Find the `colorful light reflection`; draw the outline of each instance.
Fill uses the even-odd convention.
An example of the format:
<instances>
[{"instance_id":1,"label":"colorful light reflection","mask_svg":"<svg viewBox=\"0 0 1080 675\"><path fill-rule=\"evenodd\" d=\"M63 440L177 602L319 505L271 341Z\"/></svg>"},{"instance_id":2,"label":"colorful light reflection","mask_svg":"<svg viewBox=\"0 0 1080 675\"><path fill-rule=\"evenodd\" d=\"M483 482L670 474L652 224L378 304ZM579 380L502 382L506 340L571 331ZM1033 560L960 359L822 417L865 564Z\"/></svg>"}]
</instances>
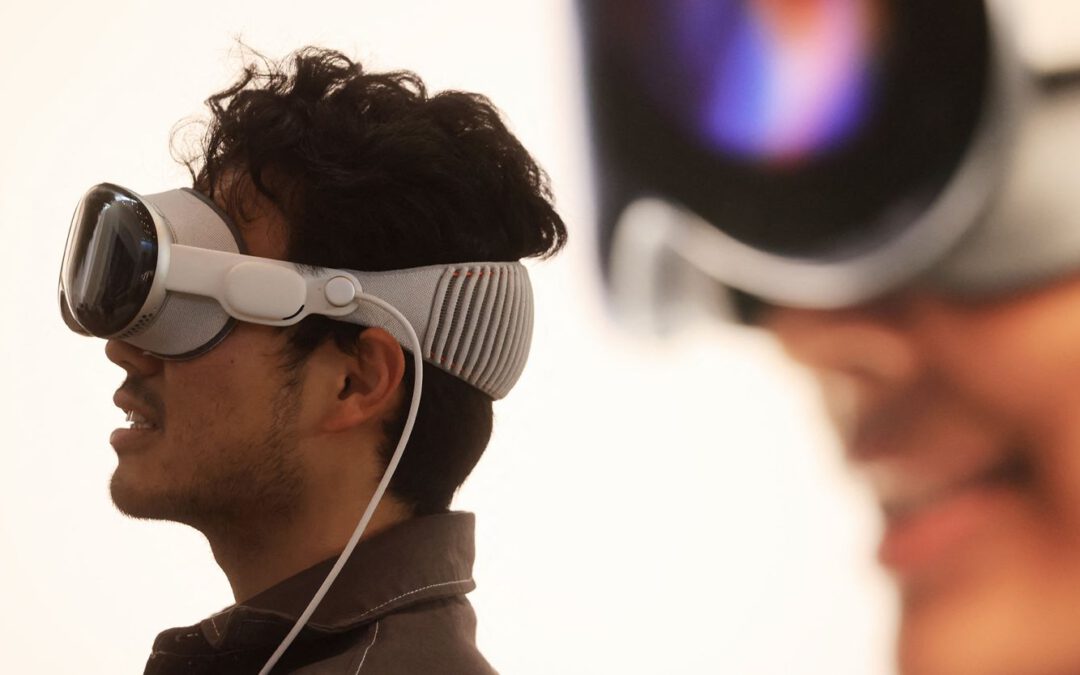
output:
<instances>
[{"instance_id":1,"label":"colorful light reflection","mask_svg":"<svg viewBox=\"0 0 1080 675\"><path fill-rule=\"evenodd\" d=\"M792 162L835 148L856 133L869 112L875 58L879 49L877 0L681 0L667 5L668 17L676 33L674 47L684 75L694 77L693 110L688 111L698 135L720 151L765 161Z\"/></svg>"}]
</instances>

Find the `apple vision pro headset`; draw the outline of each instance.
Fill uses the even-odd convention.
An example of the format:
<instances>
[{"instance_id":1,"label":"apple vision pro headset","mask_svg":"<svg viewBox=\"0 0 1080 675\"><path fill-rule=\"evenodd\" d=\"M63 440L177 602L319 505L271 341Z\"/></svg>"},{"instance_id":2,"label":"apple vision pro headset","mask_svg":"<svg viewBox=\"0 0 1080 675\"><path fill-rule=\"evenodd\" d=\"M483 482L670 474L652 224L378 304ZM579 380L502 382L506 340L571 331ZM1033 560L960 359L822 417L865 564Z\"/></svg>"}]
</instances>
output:
<instances>
[{"instance_id":1,"label":"apple vision pro headset","mask_svg":"<svg viewBox=\"0 0 1080 675\"><path fill-rule=\"evenodd\" d=\"M359 325L383 327L413 356L415 377L405 427L383 476L347 546L302 615L260 672L269 673L315 610L354 549L389 484L412 431L420 401L424 360L444 370L495 399L504 397L519 378L528 355L533 323L532 291L526 269L518 262L463 263L374 272L320 268L246 255L243 239L229 217L212 201L192 189L179 189L143 196L114 184L100 184L90 189L79 204L72 221L63 258L59 289L61 313L68 327L79 334L121 340L163 359L180 360L200 356L223 340L238 321L274 326L290 326L312 313Z\"/></svg>"}]
</instances>

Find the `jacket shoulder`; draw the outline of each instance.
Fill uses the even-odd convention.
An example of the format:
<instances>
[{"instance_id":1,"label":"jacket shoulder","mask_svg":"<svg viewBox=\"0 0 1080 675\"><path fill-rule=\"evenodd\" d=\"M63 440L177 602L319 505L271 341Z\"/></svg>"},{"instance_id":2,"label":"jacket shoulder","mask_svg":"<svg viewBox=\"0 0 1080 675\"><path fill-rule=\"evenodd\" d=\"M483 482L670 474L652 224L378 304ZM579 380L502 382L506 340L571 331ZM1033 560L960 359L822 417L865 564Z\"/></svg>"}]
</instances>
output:
<instances>
[{"instance_id":1,"label":"jacket shoulder","mask_svg":"<svg viewBox=\"0 0 1080 675\"><path fill-rule=\"evenodd\" d=\"M435 672L444 675L498 675L482 655L475 644L475 616L467 600L458 596L407 608L383 617L349 634L353 636L347 649L333 656L295 671L295 675L323 675L347 673L353 675L428 675Z\"/></svg>"}]
</instances>

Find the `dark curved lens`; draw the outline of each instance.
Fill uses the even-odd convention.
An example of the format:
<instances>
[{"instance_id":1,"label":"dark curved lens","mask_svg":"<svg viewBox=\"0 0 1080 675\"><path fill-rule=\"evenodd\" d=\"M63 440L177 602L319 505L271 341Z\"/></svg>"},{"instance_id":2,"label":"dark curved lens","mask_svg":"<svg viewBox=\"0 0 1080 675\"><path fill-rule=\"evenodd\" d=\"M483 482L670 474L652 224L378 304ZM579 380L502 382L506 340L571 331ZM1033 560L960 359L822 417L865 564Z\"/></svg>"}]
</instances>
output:
<instances>
[{"instance_id":1,"label":"dark curved lens","mask_svg":"<svg viewBox=\"0 0 1080 675\"><path fill-rule=\"evenodd\" d=\"M101 337L107 337L117 334L134 321L146 300L152 285L157 262L158 242L152 217L146 207L133 193L115 185L103 184L91 188L77 208L71 225L62 273L62 293L71 316L89 333Z\"/></svg>"},{"instance_id":2,"label":"dark curved lens","mask_svg":"<svg viewBox=\"0 0 1080 675\"><path fill-rule=\"evenodd\" d=\"M733 237L763 250L798 257L843 257L891 236L927 209L949 184L972 142L984 108L989 72L989 27L983 0L579 0L586 46L587 72L601 196L599 208L607 237L626 201L643 194L659 195L691 209Z\"/></svg>"}]
</instances>

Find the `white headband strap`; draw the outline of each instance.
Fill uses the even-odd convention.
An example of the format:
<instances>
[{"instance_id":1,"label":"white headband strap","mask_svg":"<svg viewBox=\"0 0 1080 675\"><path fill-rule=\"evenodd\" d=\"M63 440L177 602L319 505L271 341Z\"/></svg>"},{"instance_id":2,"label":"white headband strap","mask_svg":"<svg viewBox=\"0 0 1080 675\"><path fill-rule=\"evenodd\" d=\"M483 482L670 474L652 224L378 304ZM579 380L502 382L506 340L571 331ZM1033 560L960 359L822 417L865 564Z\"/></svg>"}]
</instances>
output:
<instances>
[{"instance_id":1,"label":"white headband strap","mask_svg":"<svg viewBox=\"0 0 1080 675\"><path fill-rule=\"evenodd\" d=\"M364 293L374 295L392 304L405 316L416 331L424 351L423 359L476 387L496 399L504 397L514 385L522 372L530 348L533 310L532 292L526 267L516 262L443 265L381 272L348 271L360 281ZM391 333L404 346L408 346L402 327L374 306L362 304L354 313L340 319L358 324L381 327Z\"/></svg>"}]
</instances>

